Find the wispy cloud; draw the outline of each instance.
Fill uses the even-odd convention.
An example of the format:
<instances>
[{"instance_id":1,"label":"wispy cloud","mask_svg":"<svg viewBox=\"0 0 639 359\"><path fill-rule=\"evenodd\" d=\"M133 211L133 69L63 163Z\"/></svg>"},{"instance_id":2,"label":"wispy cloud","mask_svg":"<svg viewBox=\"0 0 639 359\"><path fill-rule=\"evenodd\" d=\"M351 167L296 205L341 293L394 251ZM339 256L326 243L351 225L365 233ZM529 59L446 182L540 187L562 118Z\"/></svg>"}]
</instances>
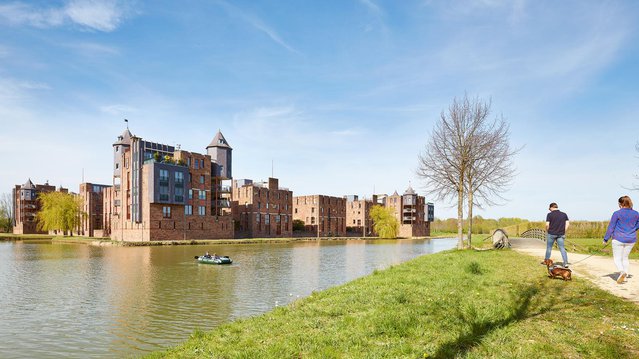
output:
<instances>
[{"instance_id":1,"label":"wispy cloud","mask_svg":"<svg viewBox=\"0 0 639 359\"><path fill-rule=\"evenodd\" d=\"M77 42L75 43L70 43L66 44L67 47L77 51L79 53L86 56L93 56L97 55L101 56L108 55L120 55L120 50L116 47L110 46L98 43L90 42Z\"/></svg>"},{"instance_id":2,"label":"wispy cloud","mask_svg":"<svg viewBox=\"0 0 639 359\"><path fill-rule=\"evenodd\" d=\"M71 0L61 7L54 7L44 8L21 2L16 2L0 5L0 20L12 25L26 25L41 28L57 27L69 24L77 24L84 28L94 30L106 32L114 31L128 15L127 7L116 0Z\"/></svg>"},{"instance_id":3,"label":"wispy cloud","mask_svg":"<svg viewBox=\"0 0 639 359\"><path fill-rule=\"evenodd\" d=\"M119 104L113 104L111 105L105 105L100 107L99 110L104 113L109 115L118 116L123 118L132 113L137 112L136 108L127 105Z\"/></svg>"},{"instance_id":4,"label":"wispy cloud","mask_svg":"<svg viewBox=\"0 0 639 359\"><path fill-rule=\"evenodd\" d=\"M239 18L265 34L274 42L291 52L301 55L301 52L296 49L285 41L282 38L272 27L268 25L260 18L224 1L218 1L219 4L227 10L230 14Z\"/></svg>"},{"instance_id":5,"label":"wispy cloud","mask_svg":"<svg viewBox=\"0 0 639 359\"><path fill-rule=\"evenodd\" d=\"M383 35L386 36L388 33L388 27L385 22L385 13L383 9L373 0L359 0L360 3L366 7L374 19L374 23L366 25L365 31L371 31L377 27L381 30Z\"/></svg>"}]
</instances>

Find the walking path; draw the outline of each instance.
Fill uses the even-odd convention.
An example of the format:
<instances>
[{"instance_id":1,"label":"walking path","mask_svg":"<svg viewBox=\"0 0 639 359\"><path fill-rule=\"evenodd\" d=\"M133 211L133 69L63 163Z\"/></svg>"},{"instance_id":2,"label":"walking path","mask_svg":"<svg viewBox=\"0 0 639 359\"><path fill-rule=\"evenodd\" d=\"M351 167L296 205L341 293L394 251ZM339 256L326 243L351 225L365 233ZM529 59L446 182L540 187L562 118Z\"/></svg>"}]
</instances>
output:
<instances>
[{"instance_id":1,"label":"walking path","mask_svg":"<svg viewBox=\"0 0 639 359\"><path fill-rule=\"evenodd\" d=\"M630 260L630 271L633 276L620 285L616 283L618 272L613 260L612 256L601 256L595 255L588 258L588 254L580 254L568 252L568 259L573 275L588 279L596 285L605 290L615 295L639 304L639 264L639 260ZM545 253L546 243L538 239L520 238L511 239L512 249L524 253L537 257L542 261ZM555 262L562 262L558 249L553 249L551 257Z\"/></svg>"}]
</instances>

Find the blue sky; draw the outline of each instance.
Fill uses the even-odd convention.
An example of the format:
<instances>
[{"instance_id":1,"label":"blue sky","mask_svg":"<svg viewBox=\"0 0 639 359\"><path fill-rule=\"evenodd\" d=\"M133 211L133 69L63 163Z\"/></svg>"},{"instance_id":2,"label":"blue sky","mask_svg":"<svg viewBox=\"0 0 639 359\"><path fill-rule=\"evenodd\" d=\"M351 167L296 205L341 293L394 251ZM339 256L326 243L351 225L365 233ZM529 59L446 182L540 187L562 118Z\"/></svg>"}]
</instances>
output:
<instances>
[{"instance_id":1,"label":"blue sky","mask_svg":"<svg viewBox=\"0 0 639 359\"><path fill-rule=\"evenodd\" d=\"M180 145L188 151L203 152L219 128L234 149L234 177L261 180L271 176L271 162L281 184L299 195L319 193L335 195L403 192L410 182L422 195L426 190L415 174L417 158L442 110L463 93L492 100L493 113L510 121L513 147L525 146L516 158L517 176L505 195L509 202L477 212L484 217L521 217L537 220L545 218L548 203L555 201L573 219L603 220L609 218L619 196L627 193L639 203L639 193L623 189L638 182L639 162L634 147L639 138L639 3L632 1L384 1L380 0L298 1L71 1L7 1L0 4L0 157L4 159L0 179L0 193L31 178L39 184L45 181L77 190L83 171L88 182L111 183L112 144L124 128L123 118L128 118L132 133L151 141ZM436 217L444 218L456 215L450 203L436 202Z\"/></svg>"}]
</instances>

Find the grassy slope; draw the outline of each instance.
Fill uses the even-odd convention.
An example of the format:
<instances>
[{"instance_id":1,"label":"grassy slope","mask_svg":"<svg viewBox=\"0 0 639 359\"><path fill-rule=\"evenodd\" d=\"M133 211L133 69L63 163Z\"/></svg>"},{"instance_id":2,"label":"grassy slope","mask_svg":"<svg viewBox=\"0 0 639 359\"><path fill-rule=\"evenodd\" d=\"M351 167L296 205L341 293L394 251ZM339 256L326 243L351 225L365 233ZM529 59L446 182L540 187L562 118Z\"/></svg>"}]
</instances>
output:
<instances>
[{"instance_id":1,"label":"grassy slope","mask_svg":"<svg viewBox=\"0 0 639 359\"><path fill-rule=\"evenodd\" d=\"M639 356L639 311L636 305L615 297L578 278L570 282L548 279L536 259L507 250L481 252L455 251L421 257L409 262L313 295L260 316L229 323L207 333L196 331L187 342L166 352L153 353L149 357L281 358L384 358L515 357L519 358L570 357L622 358Z\"/></svg>"}]
</instances>

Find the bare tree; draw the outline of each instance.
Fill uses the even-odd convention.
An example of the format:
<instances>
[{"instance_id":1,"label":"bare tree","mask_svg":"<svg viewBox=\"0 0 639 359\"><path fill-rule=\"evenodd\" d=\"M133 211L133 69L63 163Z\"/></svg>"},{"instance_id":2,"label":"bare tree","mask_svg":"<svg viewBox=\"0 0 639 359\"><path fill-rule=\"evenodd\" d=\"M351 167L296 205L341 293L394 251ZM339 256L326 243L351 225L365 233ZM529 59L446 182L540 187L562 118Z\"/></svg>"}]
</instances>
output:
<instances>
[{"instance_id":1,"label":"bare tree","mask_svg":"<svg viewBox=\"0 0 639 359\"><path fill-rule=\"evenodd\" d=\"M0 197L0 231L10 232L13 226L13 204L11 194L3 193Z\"/></svg>"},{"instance_id":2,"label":"bare tree","mask_svg":"<svg viewBox=\"0 0 639 359\"><path fill-rule=\"evenodd\" d=\"M440 120L436 123L424 152L419 155L419 163L417 174L424 179L429 193L435 196L437 200L450 199L456 199L458 214L457 218L458 240L458 248L463 250L463 218L464 200L466 185L466 174L470 165L471 143L482 123L474 118L474 106L480 105L479 100L471 100L465 95L462 100L454 99L447 112L441 111Z\"/></svg>"},{"instance_id":3,"label":"bare tree","mask_svg":"<svg viewBox=\"0 0 639 359\"><path fill-rule=\"evenodd\" d=\"M481 122L480 128L469 142L469 163L466 174L466 190L468 221L467 241L470 248L472 238L473 208L476 204L480 209L482 205L496 205L499 201L506 200L501 195L510 185L515 174L515 169L512 159L519 150L511 147L509 141L509 126L502 117L489 121L488 117L490 113L490 102L474 106L474 118Z\"/></svg>"},{"instance_id":4,"label":"bare tree","mask_svg":"<svg viewBox=\"0 0 639 359\"><path fill-rule=\"evenodd\" d=\"M440 119L435 125L425 149L419 156L419 163L417 174L424 179L429 193L435 196L437 200L448 199L457 200L457 210L458 248L463 249L463 230L464 200L467 200L468 222L468 239L470 244L472 229L472 211L474 205L487 204L494 204L493 197L501 198L500 194L512 180L514 173L511 158L516 152L511 149L508 141L509 127L502 119L490 121L488 117L490 113L490 102L485 102L478 98L469 99L466 94L462 100L454 99L447 112L442 111Z\"/></svg>"}]
</instances>

